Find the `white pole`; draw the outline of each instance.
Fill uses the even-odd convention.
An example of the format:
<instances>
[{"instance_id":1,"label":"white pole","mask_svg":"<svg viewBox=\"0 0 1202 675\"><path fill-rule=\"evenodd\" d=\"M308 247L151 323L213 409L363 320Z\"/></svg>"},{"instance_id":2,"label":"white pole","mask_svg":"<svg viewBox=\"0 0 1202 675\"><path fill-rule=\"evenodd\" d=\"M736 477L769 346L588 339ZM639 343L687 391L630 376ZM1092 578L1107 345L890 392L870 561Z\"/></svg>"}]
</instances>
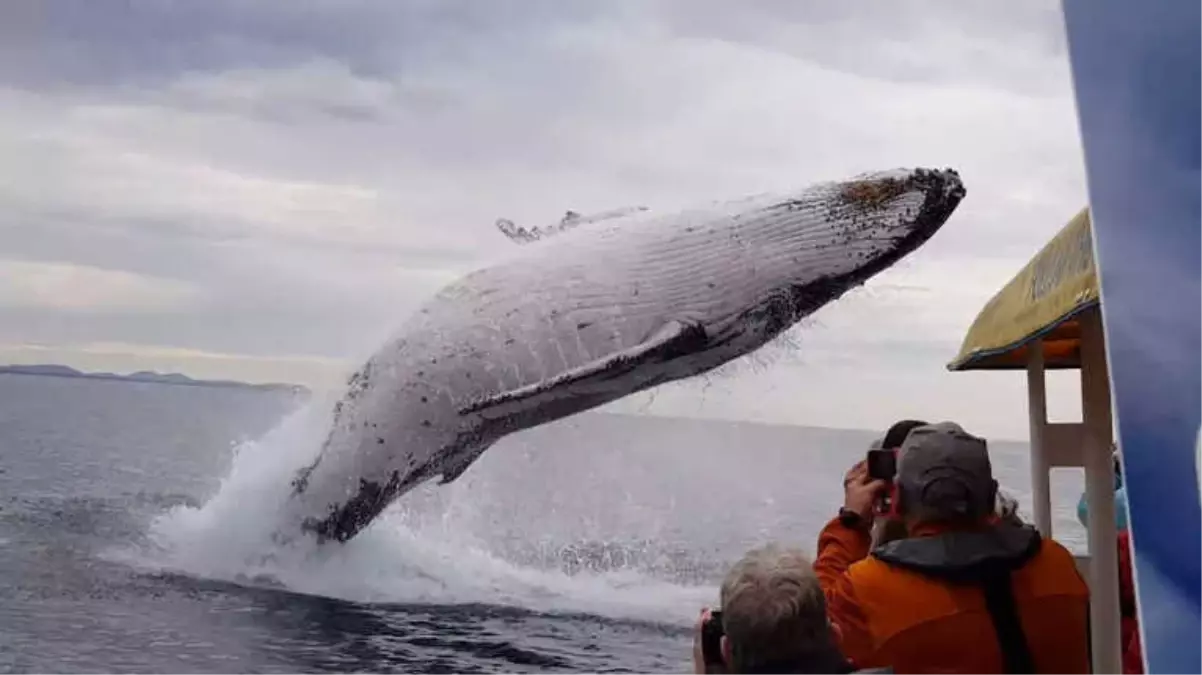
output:
<instances>
[{"instance_id":1,"label":"white pole","mask_svg":"<svg viewBox=\"0 0 1202 675\"><path fill-rule=\"evenodd\" d=\"M1090 562L1090 612L1093 670L1097 673L1121 673L1120 612L1113 466L1110 451L1112 435L1110 394L1100 310L1094 309L1081 315L1081 385L1083 401L1084 443L1084 459L1087 499L1089 512L1088 527Z\"/></svg>"},{"instance_id":2,"label":"white pole","mask_svg":"<svg viewBox=\"0 0 1202 675\"><path fill-rule=\"evenodd\" d=\"M1032 489L1033 512L1036 528L1046 538L1052 538L1051 502L1050 497L1050 469L1044 445L1045 437L1044 429L1047 422L1046 387L1042 339L1036 339L1031 342L1028 348L1027 379L1028 393L1031 485Z\"/></svg>"}]
</instances>

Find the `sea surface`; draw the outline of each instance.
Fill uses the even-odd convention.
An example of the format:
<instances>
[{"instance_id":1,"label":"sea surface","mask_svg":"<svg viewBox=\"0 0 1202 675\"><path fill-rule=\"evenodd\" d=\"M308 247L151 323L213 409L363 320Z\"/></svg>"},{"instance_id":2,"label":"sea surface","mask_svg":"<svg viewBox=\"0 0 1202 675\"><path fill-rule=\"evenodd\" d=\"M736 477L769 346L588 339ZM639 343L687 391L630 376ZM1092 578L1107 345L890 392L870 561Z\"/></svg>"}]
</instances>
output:
<instances>
[{"instance_id":1,"label":"sea surface","mask_svg":"<svg viewBox=\"0 0 1202 675\"><path fill-rule=\"evenodd\" d=\"M411 492L349 545L316 551L273 547L268 536L273 505L295 471L321 445L330 401L249 390L0 375L0 672L288 672L350 671L491 672L684 672L689 669L690 629L699 607L716 600L716 579L745 549L774 539L813 551L816 533L841 503L841 474L864 452L872 432L590 413L510 437L493 448L454 484ZM1081 551L1084 535L1072 512L1083 480L1068 470L1053 476L1057 537ZM1025 445L993 443L995 473L1030 513Z\"/></svg>"}]
</instances>

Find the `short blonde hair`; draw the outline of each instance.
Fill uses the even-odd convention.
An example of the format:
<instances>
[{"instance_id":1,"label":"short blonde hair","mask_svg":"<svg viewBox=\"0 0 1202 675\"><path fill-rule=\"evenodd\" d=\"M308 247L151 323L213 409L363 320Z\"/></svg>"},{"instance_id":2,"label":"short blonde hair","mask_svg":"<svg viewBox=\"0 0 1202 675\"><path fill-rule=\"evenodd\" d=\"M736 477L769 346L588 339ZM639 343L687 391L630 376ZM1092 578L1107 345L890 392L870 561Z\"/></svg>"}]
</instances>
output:
<instances>
[{"instance_id":1,"label":"short blonde hair","mask_svg":"<svg viewBox=\"0 0 1202 675\"><path fill-rule=\"evenodd\" d=\"M731 648L731 667L736 672L752 672L766 666L784 666L800 662L814 655L824 655L834 648L824 595L810 558L800 551L770 544L750 551L729 570L721 586L722 624Z\"/></svg>"}]
</instances>

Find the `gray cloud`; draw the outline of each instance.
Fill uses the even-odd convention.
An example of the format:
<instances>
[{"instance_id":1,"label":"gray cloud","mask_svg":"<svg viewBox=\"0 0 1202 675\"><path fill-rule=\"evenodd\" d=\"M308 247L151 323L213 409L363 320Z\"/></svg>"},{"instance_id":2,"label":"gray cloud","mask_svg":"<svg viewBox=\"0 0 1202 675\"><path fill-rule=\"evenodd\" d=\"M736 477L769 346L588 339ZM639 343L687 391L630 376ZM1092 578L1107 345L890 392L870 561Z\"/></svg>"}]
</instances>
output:
<instances>
[{"instance_id":1,"label":"gray cloud","mask_svg":"<svg viewBox=\"0 0 1202 675\"><path fill-rule=\"evenodd\" d=\"M359 358L436 286L510 245L491 225L501 215L529 225L555 220L565 209L589 210L643 203L659 208L804 184L894 165L956 166L964 176L970 194L947 229L911 258L795 333L802 351L775 367L723 377L725 410L750 410L738 388L830 369L828 401L860 401L864 363L905 381L944 382L942 369L978 307L1085 202L1083 173L1059 11L1048 3L926 2L856 4L672 2L238 2L206 2L0 4L0 261L10 273L0 283L0 343L56 345L125 344L131 349L178 348L256 359L295 356L300 364ZM696 409L688 383L662 407L676 411ZM74 304L54 296L90 285ZM868 423L854 410L843 423Z\"/></svg>"}]
</instances>

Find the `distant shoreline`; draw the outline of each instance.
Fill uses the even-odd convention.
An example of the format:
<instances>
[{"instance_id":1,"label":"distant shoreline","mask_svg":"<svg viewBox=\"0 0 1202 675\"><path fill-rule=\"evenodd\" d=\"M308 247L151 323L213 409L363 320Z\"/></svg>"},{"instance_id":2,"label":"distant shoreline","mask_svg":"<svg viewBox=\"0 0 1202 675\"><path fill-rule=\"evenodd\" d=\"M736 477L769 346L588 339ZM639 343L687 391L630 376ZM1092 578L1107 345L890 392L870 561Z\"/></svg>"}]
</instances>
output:
<instances>
[{"instance_id":1,"label":"distant shoreline","mask_svg":"<svg viewBox=\"0 0 1202 675\"><path fill-rule=\"evenodd\" d=\"M0 367L0 375L16 375L42 377L133 382L185 386L250 389L264 391L280 391L303 395L311 394L310 389L302 385L283 383L269 383L257 384L228 380L198 380L179 373L171 373L163 374L151 371L141 371L125 375L115 373L103 372L96 373L84 372L68 366L56 365L9 365Z\"/></svg>"}]
</instances>

